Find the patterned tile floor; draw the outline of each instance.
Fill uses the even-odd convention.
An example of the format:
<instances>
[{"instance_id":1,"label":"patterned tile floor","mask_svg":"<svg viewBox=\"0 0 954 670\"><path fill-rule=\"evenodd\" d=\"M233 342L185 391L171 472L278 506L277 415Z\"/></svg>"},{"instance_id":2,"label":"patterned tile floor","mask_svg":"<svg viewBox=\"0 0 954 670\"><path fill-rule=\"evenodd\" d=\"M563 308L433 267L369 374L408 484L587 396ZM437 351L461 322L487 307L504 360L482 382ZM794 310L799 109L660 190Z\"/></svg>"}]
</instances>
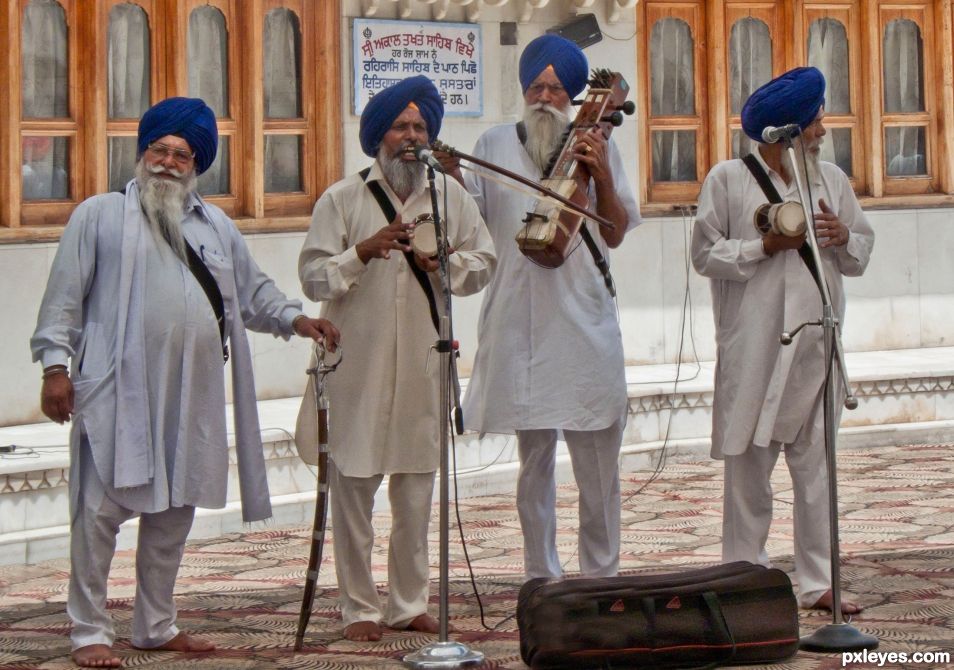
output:
<instances>
[{"instance_id":1,"label":"patterned tile floor","mask_svg":"<svg viewBox=\"0 0 954 670\"><path fill-rule=\"evenodd\" d=\"M141 653L127 646L134 584L134 553L121 551L113 562L109 605L119 633L118 649L126 667L176 669L299 669L398 668L402 656L427 644L433 637L389 630L380 643L352 643L341 639L330 539L326 547L315 606L303 652L294 653L293 645L307 555L309 528L292 527L261 530L189 543L177 586L180 627L209 637L220 647L216 655L187 657L170 653ZM844 583L868 608L853 623L881 639L881 652L954 651L954 444L847 451L839 455ZM514 614L521 570L521 536L511 495L462 500L459 509L483 609L483 625L458 536L451 537L450 620L459 632L455 636L486 655L485 668L522 669ZM624 479L622 566L626 571L670 569L715 563L720 552L721 468L713 462L669 462L655 481L645 486L648 473L628 473ZM65 559L35 565L0 568L0 669L69 668L68 621L64 611L69 565ZM776 469L776 518L768 548L778 566L791 573L791 492L784 466ZM568 571L575 570L575 488L568 486L558 492L559 546ZM787 662L766 667L781 670L843 668L841 658L801 652ZM375 516L378 540L373 565L381 582L386 580L387 517ZM800 616L803 635L830 621L826 615L805 612ZM954 664L887 664L882 667L935 668ZM431 537L432 565L436 566L438 543L436 528ZM431 609L436 612L436 569Z\"/></svg>"}]
</instances>

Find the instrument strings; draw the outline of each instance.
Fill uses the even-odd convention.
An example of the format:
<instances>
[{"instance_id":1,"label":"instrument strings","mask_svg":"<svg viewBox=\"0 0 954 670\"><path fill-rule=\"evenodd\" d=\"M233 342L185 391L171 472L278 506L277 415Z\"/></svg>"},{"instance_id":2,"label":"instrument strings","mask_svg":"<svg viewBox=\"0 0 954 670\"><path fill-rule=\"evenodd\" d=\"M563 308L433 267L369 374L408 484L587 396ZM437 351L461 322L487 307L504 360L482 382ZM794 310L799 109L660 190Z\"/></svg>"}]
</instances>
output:
<instances>
[{"instance_id":1,"label":"instrument strings","mask_svg":"<svg viewBox=\"0 0 954 670\"><path fill-rule=\"evenodd\" d=\"M519 183L473 165L462 163L460 165L461 169L466 169L483 178L494 182L540 201L545 202L560 209L570 212L575 211L550 196L528 188Z\"/></svg>"}]
</instances>

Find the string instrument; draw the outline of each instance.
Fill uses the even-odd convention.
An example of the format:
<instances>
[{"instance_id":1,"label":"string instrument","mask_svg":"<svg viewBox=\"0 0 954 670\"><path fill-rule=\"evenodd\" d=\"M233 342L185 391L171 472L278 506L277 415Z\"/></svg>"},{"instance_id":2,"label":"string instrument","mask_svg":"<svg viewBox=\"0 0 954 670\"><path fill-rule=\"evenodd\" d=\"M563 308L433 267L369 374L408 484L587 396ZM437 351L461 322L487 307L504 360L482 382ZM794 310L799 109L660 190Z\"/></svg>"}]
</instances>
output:
<instances>
[{"instance_id":1,"label":"string instrument","mask_svg":"<svg viewBox=\"0 0 954 670\"><path fill-rule=\"evenodd\" d=\"M632 114L635 110L635 103L626 100L629 86L621 74L605 69L593 70L589 84L590 88L573 123L565 134L562 148L554 155L545 171L542 185L585 209L589 203L588 189L589 175L573 156L575 146L580 143L582 136L593 128L599 127L607 140L613 128L622 124L623 113ZM541 201L533 212L529 212L524 220L525 225L515 238L522 253L537 264L551 268L559 267L577 244L576 240L585 219L578 213Z\"/></svg>"}]
</instances>

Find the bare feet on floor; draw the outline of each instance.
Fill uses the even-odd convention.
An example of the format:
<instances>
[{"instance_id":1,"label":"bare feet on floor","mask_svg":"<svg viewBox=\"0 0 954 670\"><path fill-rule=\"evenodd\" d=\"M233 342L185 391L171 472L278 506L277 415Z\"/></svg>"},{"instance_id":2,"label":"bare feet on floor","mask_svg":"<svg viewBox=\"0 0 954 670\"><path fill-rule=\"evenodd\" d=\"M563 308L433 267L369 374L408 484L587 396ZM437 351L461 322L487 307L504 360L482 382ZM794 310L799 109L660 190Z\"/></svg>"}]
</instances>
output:
<instances>
[{"instance_id":1,"label":"bare feet on floor","mask_svg":"<svg viewBox=\"0 0 954 670\"><path fill-rule=\"evenodd\" d=\"M815 609L832 611L833 601L833 595L832 590L828 590L811 606L807 609ZM860 613L864 607L843 595L841 601L841 611L843 615L851 615Z\"/></svg>"},{"instance_id":2,"label":"bare feet on floor","mask_svg":"<svg viewBox=\"0 0 954 670\"><path fill-rule=\"evenodd\" d=\"M434 634L438 634L440 629L438 620L427 613L423 613L410 621L405 630ZM449 624L448 627L448 632L457 632L455 628Z\"/></svg>"},{"instance_id":3,"label":"bare feet on floor","mask_svg":"<svg viewBox=\"0 0 954 670\"><path fill-rule=\"evenodd\" d=\"M135 648L147 651L173 651L187 653L205 653L214 651L216 647L211 641L190 635L181 630L176 636L164 644L157 647L146 648L136 647Z\"/></svg>"},{"instance_id":4,"label":"bare feet on floor","mask_svg":"<svg viewBox=\"0 0 954 670\"><path fill-rule=\"evenodd\" d=\"M381 626L377 623L369 621L359 621L348 625L344 630L344 636L347 640L354 641L379 641L382 637L382 631Z\"/></svg>"},{"instance_id":5,"label":"bare feet on floor","mask_svg":"<svg viewBox=\"0 0 954 670\"><path fill-rule=\"evenodd\" d=\"M121 659L114 654L110 646L103 644L93 644L76 649L71 653L71 657L74 663L81 667L106 668L112 668L121 667L122 663Z\"/></svg>"}]
</instances>

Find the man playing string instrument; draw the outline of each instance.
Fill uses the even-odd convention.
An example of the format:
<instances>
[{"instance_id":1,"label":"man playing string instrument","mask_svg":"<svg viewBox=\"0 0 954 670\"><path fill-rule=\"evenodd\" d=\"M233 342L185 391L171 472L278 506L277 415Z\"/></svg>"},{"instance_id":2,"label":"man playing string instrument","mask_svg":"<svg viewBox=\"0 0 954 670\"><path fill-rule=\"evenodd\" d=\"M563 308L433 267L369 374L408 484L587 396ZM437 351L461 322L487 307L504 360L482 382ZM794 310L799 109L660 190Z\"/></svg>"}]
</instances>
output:
<instances>
[{"instance_id":1,"label":"man playing string instrument","mask_svg":"<svg viewBox=\"0 0 954 670\"><path fill-rule=\"evenodd\" d=\"M622 344L614 303L587 248L576 249L558 269L539 268L521 253L514 239L527 212L536 208L534 199L470 172L465 183L483 213L498 253L498 268L484 298L479 323L479 348L464 403L466 427L485 433L516 433L520 462L517 503L524 540L525 577L560 577L563 571L556 548L555 455L559 430L567 443L579 492L579 565L584 576L616 575L619 559L620 507L618 460L627 405ZM577 45L557 35L545 35L532 40L521 55L519 73L525 104L523 124L494 127L478 140L473 155L539 182L553 153L560 150L572 113L571 100L586 87L588 61ZM603 253L620 245L625 234L640 222L639 212L616 145L597 128L582 135L573 154L586 173L591 207L615 224L612 229L586 223ZM454 161L445 159L448 169L459 179L463 178Z\"/></svg>"},{"instance_id":2,"label":"man playing string instrument","mask_svg":"<svg viewBox=\"0 0 954 670\"><path fill-rule=\"evenodd\" d=\"M329 438L330 459L329 480L335 560L346 639L361 641L381 639L382 623L392 628L437 633L439 624L428 612L428 564L427 535L435 473L439 463L439 431L448 429L446 418L440 417L438 359L430 352L438 336L424 284L433 292L435 310L442 311L444 302L434 260L409 253L414 217L432 210L423 166L409 150L435 140L440 129L444 106L437 90L427 78L419 75L379 92L367 104L359 122L362 151L376 160L369 170L346 178L331 186L315 205L311 226L299 258L299 273L305 295L324 302L323 315L336 320L351 350L326 388L334 419ZM448 205L441 215L447 223L449 244L455 250L448 257L450 288L456 296L477 293L489 280L495 261L491 239L472 199L457 182L437 180L438 201ZM389 595L386 609L382 611L371 570L373 500L385 474L393 519L389 550ZM383 213L389 205L395 215Z\"/></svg>"}]
</instances>

